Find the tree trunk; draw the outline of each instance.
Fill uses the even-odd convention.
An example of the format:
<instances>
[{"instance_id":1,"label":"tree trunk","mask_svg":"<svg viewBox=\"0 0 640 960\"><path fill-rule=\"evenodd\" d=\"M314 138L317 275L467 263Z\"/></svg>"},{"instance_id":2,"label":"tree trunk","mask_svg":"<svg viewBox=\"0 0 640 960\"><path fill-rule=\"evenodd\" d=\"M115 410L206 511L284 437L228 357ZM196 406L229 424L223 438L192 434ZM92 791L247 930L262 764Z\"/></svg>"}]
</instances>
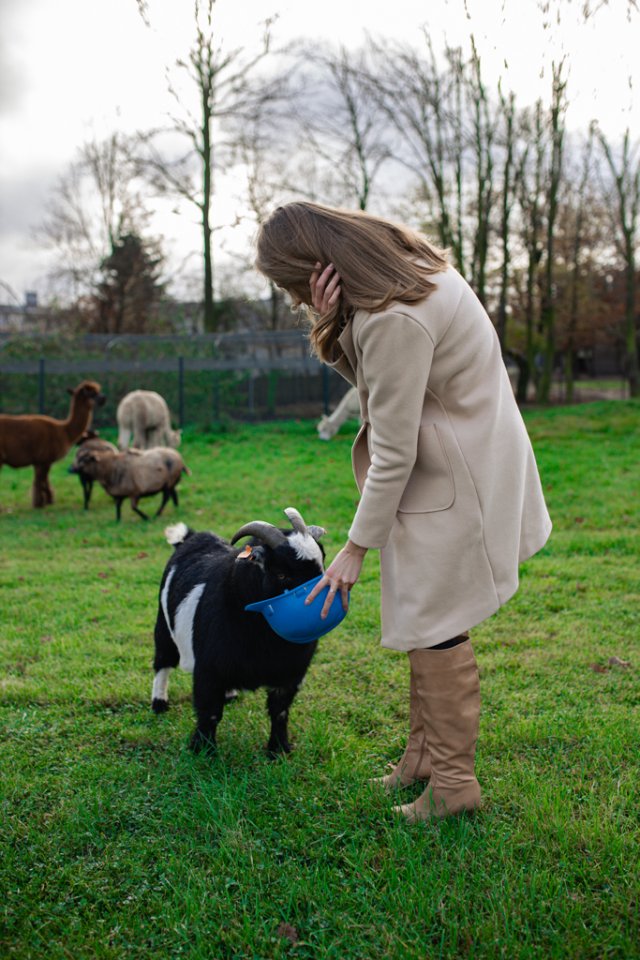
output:
<instances>
[{"instance_id":1,"label":"tree trunk","mask_svg":"<svg viewBox=\"0 0 640 960\"><path fill-rule=\"evenodd\" d=\"M638 354L638 341L636 313L636 281L635 252L632 237L628 236L626 245L625 290L625 347L626 373L629 386L629 393L631 397L640 397L640 384Z\"/></svg>"},{"instance_id":2,"label":"tree trunk","mask_svg":"<svg viewBox=\"0 0 640 960\"><path fill-rule=\"evenodd\" d=\"M549 173L548 205L547 218L545 280L541 316L541 325L544 338L543 363L538 394L538 398L543 404L549 401L555 357L556 337L556 292L554 286L555 248L555 229L562 172L565 98L566 83L562 78L563 62L553 67L553 85L551 115L551 165Z\"/></svg>"},{"instance_id":3,"label":"tree trunk","mask_svg":"<svg viewBox=\"0 0 640 960\"><path fill-rule=\"evenodd\" d=\"M211 132L211 88L209 82L203 82L202 87L202 148L203 182L202 217L204 272L204 328L210 332L215 332L216 322L214 307L214 286L212 243L212 233L210 219L210 212L212 192L212 155Z\"/></svg>"}]
</instances>

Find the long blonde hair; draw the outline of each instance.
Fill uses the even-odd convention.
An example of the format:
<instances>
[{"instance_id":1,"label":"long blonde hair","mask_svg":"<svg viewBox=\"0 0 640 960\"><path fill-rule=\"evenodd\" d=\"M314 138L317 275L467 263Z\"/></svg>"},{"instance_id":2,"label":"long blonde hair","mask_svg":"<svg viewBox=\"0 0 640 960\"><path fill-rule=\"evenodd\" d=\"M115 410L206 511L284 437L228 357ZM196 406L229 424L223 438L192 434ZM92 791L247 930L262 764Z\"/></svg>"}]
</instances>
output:
<instances>
[{"instance_id":1,"label":"long blonde hair","mask_svg":"<svg viewBox=\"0 0 640 960\"><path fill-rule=\"evenodd\" d=\"M411 304L424 300L435 286L429 276L447 268L447 262L443 252L429 243L425 237L409 228L361 211L333 208L309 202L296 201L277 208L260 227L257 239L256 268L277 285L289 292L295 302L311 306L310 277L318 262L324 267L332 262L340 276L341 298L327 314L318 317L311 309L312 326L310 336L313 350L323 360L334 360L336 342L346 319L353 310L361 308L371 312L380 312L396 301Z\"/></svg>"}]
</instances>

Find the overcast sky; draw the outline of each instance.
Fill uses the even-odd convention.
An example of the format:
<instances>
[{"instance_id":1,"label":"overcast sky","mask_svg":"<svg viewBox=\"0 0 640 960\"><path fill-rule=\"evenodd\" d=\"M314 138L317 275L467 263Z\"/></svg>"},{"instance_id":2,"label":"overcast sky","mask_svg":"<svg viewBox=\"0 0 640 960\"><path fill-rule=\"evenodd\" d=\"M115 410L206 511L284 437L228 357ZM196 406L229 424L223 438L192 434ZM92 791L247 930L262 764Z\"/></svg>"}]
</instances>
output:
<instances>
[{"instance_id":1,"label":"overcast sky","mask_svg":"<svg viewBox=\"0 0 640 960\"><path fill-rule=\"evenodd\" d=\"M192 35L191 0L149 0L150 29L141 21L135 0L0 0L0 283L9 285L21 301L27 288L46 294L45 276L50 256L34 242L33 233L55 180L71 162L79 145L94 134L101 137L116 129L133 132L162 121L169 106L164 75L166 66L187 50ZM564 0L561 23L542 31L539 0L397 0L327 0L313 4L303 0L217 0L216 11L220 32L229 46L257 44L265 17L278 14L273 39L283 42L297 38L330 40L357 48L366 34L420 43L420 27L427 26L437 47L443 42L466 45L474 32L488 82L495 83L501 74L522 104L548 92L551 59L566 53L570 64L568 123L583 130L594 117L612 137L628 126L640 136L640 14L627 18L627 0L613 0L585 25L578 18L583 0ZM170 225L172 254L184 253L199 240L187 214ZM0 287L0 303L12 298Z\"/></svg>"}]
</instances>

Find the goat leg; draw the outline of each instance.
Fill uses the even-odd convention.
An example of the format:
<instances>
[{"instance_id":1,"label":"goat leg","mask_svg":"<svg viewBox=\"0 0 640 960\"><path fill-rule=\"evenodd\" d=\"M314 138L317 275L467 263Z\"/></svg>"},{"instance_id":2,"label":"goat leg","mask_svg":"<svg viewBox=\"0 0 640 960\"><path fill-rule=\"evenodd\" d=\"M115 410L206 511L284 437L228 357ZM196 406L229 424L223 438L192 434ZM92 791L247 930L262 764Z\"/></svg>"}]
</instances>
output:
<instances>
[{"instance_id":1,"label":"goat leg","mask_svg":"<svg viewBox=\"0 0 640 960\"><path fill-rule=\"evenodd\" d=\"M93 484L93 478L81 474L80 478L82 483L84 499L84 508L86 511L89 507L89 504L91 496Z\"/></svg>"},{"instance_id":2,"label":"goat leg","mask_svg":"<svg viewBox=\"0 0 640 960\"><path fill-rule=\"evenodd\" d=\"M196 728L191 738L190 747L195 752L206 750L213 753L216 748L216 731L223 714L225 702L225 690L210 683L210 678L197 669L194 674L193 699L197 721Z\"/></svg>"},{"instance_id":3,"label":"goat leg","mask_svg":"<svg viewBox=\"0 0 640 960\"><path fill-rule=\"evenodd\" d=\"M159 516L162 512L166 504L171 496L171 492L166 486L162 488L162 501L155 515L155 516Z\"/></svg>"},{"instance_id":4,"label":"goat leg","mask_svg":"<svg viewBox=\"0 0 640 960\"><path fill-rule=\"evenodd\" d=\"M289 709L299 689L299 684L297 683L285 687L269 689L267 697L267 708L271 722L270 736L267 746L267 752L273 758L282 753L288 753L293 749L288 739L288 725Z\"/></svg>"},{"instance_id":5,"label":"goat leg","mask_svg":"<svg viewBox=\"0 0 640 960\"><path fill-rule=\"evenodd\" d=\"M154 679L152 693L152 709L155 714L165 713L169 708L168 695L168 680L171 669L178 666L180 658L178 649L168 629L162 608L160 608L157 616L154 634L155 646L155 653L153 665L154 671Z\"/></svg>"},{"instance_id":6,"label":"goat leg","mask_svg":"<svg viewBox=\"0 0 640 960\"><path fill-rule=\"evenodd\" d=\"M150 518L146 515L143 511L139 509L138 504L139 501L137 497L131 497L130 499L132 508L134 512L138 514L142 519L146 521Z\"/></svg>"}]
</instances>

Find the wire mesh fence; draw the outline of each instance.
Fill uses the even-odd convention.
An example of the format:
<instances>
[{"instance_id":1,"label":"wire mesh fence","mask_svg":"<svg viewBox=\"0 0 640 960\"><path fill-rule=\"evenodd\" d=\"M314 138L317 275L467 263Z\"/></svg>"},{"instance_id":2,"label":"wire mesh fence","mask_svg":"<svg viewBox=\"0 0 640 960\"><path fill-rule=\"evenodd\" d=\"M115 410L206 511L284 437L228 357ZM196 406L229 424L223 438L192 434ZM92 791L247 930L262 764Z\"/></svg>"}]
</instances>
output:
<instances>
[{"instance_id":1,"label":"wire mesh fence","mask_svg":"<svg viewBox=\"0 0 640 960\"><path fill-rule=\"evenodd\" d=\"M93 335L74 340L56 337L4 338L0 342L0 413L40 412L63 418L68 410L68 390L85 378L99 381L107 398L106 404L95 412L94 422L97 427L114 425L118 401L133 389L155 390L164 396L178 425L210 426L227 418L249 420L318 416L334 407L348 387L342 378L311 355L308 340L300 330L241 334L154 337L136 336L109 337Z\"/></svg>"}]
</instances>

